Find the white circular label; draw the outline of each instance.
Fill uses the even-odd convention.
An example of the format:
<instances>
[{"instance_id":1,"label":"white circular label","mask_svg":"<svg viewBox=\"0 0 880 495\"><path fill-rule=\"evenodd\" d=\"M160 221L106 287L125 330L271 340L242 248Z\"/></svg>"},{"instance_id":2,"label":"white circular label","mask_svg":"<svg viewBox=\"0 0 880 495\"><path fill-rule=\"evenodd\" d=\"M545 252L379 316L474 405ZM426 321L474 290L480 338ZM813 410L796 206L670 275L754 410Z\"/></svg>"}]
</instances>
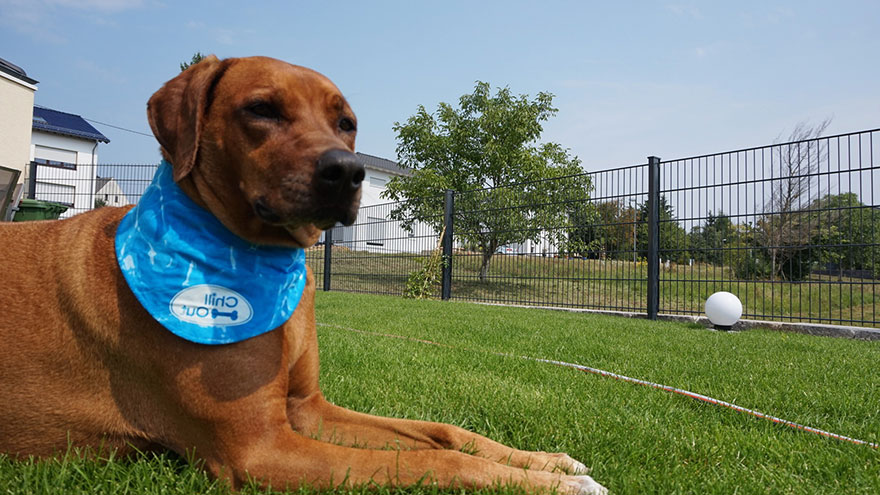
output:
<instances>
[{"instance_id":1,"label":"white circular label","mask_svg":"<svg viewBox=\"0 0 880 495\"><path fill-rule=\"evenodd\" d=\"M221 286L206 284L202 284L183 289L172 298L170 305L171 313L180 320L206 327L224 327L241 325L250 321L253 315L252 305L241 295L235 291Z\"/></svg>"}]
</instances>

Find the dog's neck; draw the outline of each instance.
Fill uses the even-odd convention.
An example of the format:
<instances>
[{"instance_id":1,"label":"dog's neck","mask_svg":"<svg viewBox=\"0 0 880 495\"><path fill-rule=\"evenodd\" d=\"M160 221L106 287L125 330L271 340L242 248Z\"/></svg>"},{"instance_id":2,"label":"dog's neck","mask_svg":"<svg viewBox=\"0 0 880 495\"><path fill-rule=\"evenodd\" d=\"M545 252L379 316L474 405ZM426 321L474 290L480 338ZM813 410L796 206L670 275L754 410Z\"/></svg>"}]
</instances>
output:
<instances>
[{"instance_id":1,"label":"dog's neck","mask_svg":"<svg viewBox=\"0 0 880 495\"><path fill-rule=\"evenodd\" d=\"M141 303L159 323L182 338L204 344L232 343L264 333L278 327L291 316L302 294L306 279L305 258L303 249L258 246L236 236L209 212L197 204L174 182L171 164L163 161L154 178L137 205L122 219L116 234L117 260L129 286Z\"/></svg>"}]
</instances>

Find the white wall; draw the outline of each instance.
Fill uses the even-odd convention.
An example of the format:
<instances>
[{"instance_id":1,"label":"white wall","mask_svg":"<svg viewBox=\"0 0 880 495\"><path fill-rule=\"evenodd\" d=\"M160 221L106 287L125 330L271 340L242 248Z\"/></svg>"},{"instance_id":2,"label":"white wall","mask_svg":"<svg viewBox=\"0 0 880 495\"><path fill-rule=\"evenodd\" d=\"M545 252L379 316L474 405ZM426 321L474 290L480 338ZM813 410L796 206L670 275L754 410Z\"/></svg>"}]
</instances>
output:
<instances>
[{"instance_id":1,"label":"white wall","mask_svg":"<svg viewBox=\"0 0 880 495\"><path fill-rule=\"evenodd\" d=\"M41 165L37 167L36 199L64 203L73 205L61 217L65 218L94 208L94 193L96 172L97 150L95 141L81 139L33 130L31 140L31 148L30 161L40 158L61 161L75 160L76 170Z\"/></svg>"},{"instance_id":2,"label":"white wall","mask_svg":"<svg viewBox=\"0 0 880 495\"><path fill-rule=\"evenodd\" d=\"M112 206L116 207L121 206L125 206L131 204L119 185L115 179L109 179L95 194L95 200L102 200L105 206Z\"/></svg>"},{"instance_id":3,"label":"white wall","mask_svg":"<svg viewBox=\"0 0 880 495\"><path fill-rule=\"evenodd\" d=\"M367 166L361 194L361 206L356 223L350 227L337 226L333 233L334 244L359 251L396 253L400 252L421 253L436 248L436 235L427 225L421 224L415 225L413 235L401 228L399 222L389 220L390 206L375 206L388 204L390 200L380 197L387 184L396 174L386 170Z\"/></svg>"},{"instance_id":4,"label":"white wall","mask_svg":"<svg viewBox=\"0 0 880 495\"><path fill-rule=\"evenodd\" d=\"M19 183L22 183L26 167L29 160L29 150L33 115L34 93L37 88L33 85L2 72L0 72L0 166L20 170Z\"/></svg>"},{"instance_id":5,"label":"white wall","mask_svg":"<svg viewBox=\"0 0 880 495\"><path fill-rule=\"evenodd\" d=\"M387 171L380 169L375 169L371 167L366 167L366 175L363 183L361 199L361 206L368 206L390 202L390 201L379 196L385 189L385 187L394 175Z\"/></svg>"},{"instance_id":6,"label":"white wall","mask_svg":"<svg viewBox=\"0 0 880 495\"><path fill-rule=\"evenodd\" d=\"M412 234L400 227L399 223L388 219L392 207L375 206L388 204L390 200L380 197L387 183L395 174L383 169L375 169L368 166L366 170L366 177L363 184L361 206L356 223L350 227L337 227L334 231L334 243L358 251L397 253L401 252L416 253L423 253L437 248L438 234L427 224L415 223ZM511 255L528 255L539 256L556 253L559 249L546 233L542 233L537 242L531 240L499 247L499 253ZM458 249L460 243L455 243Z\"/></svg>"}]
</instances>

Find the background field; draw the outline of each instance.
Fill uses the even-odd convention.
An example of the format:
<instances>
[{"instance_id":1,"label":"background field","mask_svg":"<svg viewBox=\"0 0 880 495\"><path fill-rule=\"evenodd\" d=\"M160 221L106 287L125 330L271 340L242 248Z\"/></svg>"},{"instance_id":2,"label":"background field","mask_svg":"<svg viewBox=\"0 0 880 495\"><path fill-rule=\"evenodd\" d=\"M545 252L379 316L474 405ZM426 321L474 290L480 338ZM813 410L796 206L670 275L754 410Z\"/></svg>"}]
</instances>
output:
<instances>
[{"instance_id":1,"label":"background field","mask_svg":"<svg viewBox=\"0 0 880 495\"><path fill-rule=\"evenodd\" d=\"M371 413L450 422L524 449L566 451L593 468L593 477L617 493L880 493L880 450L820 437L664 392L551 365L492 354L497 352L573 362L698 392L796 422L880 444L880 343L753 330L741 333L720 333L681 324L614 317L330 292L318 294L317 306L322 363L321 380L327 397L338 404ZM175 457L143 458L102 463L72 459L40 463L0 460L0 493L229 493L224 486L213 483ZM347 329L394 334L449 344L450 348L354 332ZM433 489L394 490L398 493L433 493Z\"/></svg>"},{"instance_id":2,"label":"background field","mask_svg":"<svg viewBox=\"0 0 880 495\"><path fill-rule=\"evenodd\" d=\"M645 312L647 295L647 268L645 263L617 260L596 260L533 256L495 255L486 281L479 281L480 255L456 252L453 262L452 298L458 300ZM705 299L714 292L724 290L737 294L744 306L744 318L783 321L805 321L863 326L880 318L880 280L868 281L843 277L813 274L802 281L737 280L730 269L705 263L678 265L672 263L660 271L660 313L701 315ZM404 253L384 254L333 247L331 290L400 295L404 293L408 275L421 268L424 256ZM308 260L320 283L323 275L323 246L309 250ZM435 298L441 297L439 284L434 287Z\"/></svg>"}]
</instances>

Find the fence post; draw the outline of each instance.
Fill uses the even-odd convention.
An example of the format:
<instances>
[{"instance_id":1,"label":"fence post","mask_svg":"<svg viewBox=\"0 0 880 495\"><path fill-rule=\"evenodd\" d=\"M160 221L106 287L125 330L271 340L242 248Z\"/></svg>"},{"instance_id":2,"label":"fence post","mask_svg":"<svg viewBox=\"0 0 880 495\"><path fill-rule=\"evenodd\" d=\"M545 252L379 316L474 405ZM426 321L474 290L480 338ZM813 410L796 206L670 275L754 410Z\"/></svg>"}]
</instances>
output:
<instances>
[{"instance_id":1,"label":"fence post","mask_svg":"<svg viewBox=\"0 0 880 495\"><path fill-rule=\"evenodd\" d=\"M36 198L36 192L37 170L37 163L33 161L29 165L29 176L27 180L27 198L35 200Z\"/></svg>"},{"instance_id":2,"label":"fence post","mask_svg":"<svg viewBox=\"0 0 880 495\"><path fill-rule=\"evenodd\" d=\"M655 156L648 156L649 181L648 188L648 244L647 265L648 275L647 298L647 315L649 319L656 319L659 311L659 251L660 231L659 227L660 213L660 158Z\"/></svg>"},{"instance_id":3,"label":"fence post","mask_svg":"<svg viewBox=\"0 0 880 495\"><path fill-rule=\"evenodd\" d=\"M442 259L441 300L449 300L451 296L452 262L453 236L454 200L454 192L448 188L445 192L444 205L444 226L442 242Z\"/></svg>"},{"instance_id":4,"label":"fence post","mask_svg":"<svg viewBox=\"0 0 880 495\"><path fill-rule=\"evenodd\" d=\"M335 227L332 227L325 231L324 240L324 256L323 279L323 291L330 291L331 285L331 256L333 239L332 238L332 233Z\"/></svg>"}]
</instances>

